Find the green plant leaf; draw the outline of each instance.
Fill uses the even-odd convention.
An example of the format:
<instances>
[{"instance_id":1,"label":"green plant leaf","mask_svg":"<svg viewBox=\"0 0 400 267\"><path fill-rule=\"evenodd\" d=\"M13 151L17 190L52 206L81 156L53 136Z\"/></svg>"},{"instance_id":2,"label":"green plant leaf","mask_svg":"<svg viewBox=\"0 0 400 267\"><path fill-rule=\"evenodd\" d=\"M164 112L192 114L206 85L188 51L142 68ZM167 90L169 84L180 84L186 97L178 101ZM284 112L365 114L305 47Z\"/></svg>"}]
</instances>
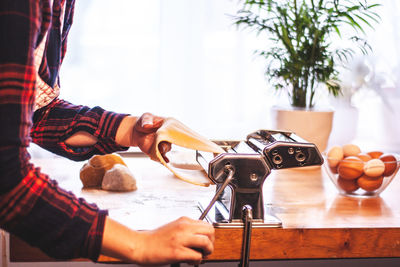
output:
<instances>
[{"instance_id":1,"label":"green plant leaf","mask_svg":"<svg viewBox=\"0 0 400 267\"><path fill-rule=\"evenodd\" d=\"M332 95L336 96L340 94L340 86L333 82L337 80L338 72L337 67L350 60L355 53L353 46L342 49L332 49L336 40L333 36L334 32L340 39L347 35L347 31L342 31L342 27L349 25L354 32L354 36L349 39L356 44L361 53L367 53L372 49L362 37L365 33L363 26L373 28L374 24L379 23L380 17L376 10L381 4L367 4L367 0L287 0L283 1L263 0L244 0L244 5L233 18L237 27L247 28L255 32L257 36L266 35L271 43L264 50L257 50L255 54L264 58L266 63L265 74L267 80L273 84L274 88L278 91L284 88L290 88L288 95L290 96L292 105L312 108L317 85L322 83L326 84L327 89Z\"/></svg>"}]
</instances>

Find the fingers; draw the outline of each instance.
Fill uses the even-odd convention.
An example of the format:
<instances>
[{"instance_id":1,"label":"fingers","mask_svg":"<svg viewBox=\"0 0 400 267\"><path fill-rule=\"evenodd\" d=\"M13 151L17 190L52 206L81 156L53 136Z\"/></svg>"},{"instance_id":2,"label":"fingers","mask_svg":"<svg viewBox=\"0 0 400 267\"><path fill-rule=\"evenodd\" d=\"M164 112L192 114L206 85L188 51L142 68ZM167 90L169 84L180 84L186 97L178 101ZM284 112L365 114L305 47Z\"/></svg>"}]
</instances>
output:
<instances>
[{"instance_id":1,"label":"fingers","mask_svg":"<svg viewBox=\"0 0 400 267\"><path fill-rule=\"evenodd\" d=\"M195 265L199 265L205 256L209 255L213 252L214 246L206 236L198 235L197 236L193 236L189 239L191 240L181 248L180 252L178 257L180 262L185 262L189 264Z\"/></svg>"},{"instance_id":2,"label":"fingers","mask_svg":"<svg viewBox=\"0 0 400 267\"><path fill-rule=\"evenodd\" d=\"M202 221L200 222L204 225L200 226L198 226L196 230L197 230L196 233L202 235L206 236L211 240L209 241L214 242L215 240L215 230L213 226L208 223Z\"/></svg>"},{"instance_id":3,"label":"fingers","mask_svg":"<svg viewBox=\"0 0 400 267\"><path fill-rule=\"evenodd\" d=\"M211 254L215 246L213 245L215 237L214 236L215 231L213 226L206 222L183 217L180 220L189 225L190 229L188 229L190 234L187 237L184 243L185 246L194 250L200 253L204 256Z\"/></svg>"},{"instance_id":4,"label":"fingers","mask_svg":"<svg viewBox=\"0 0 400 267\"><path fill-rule=\"evenodd\" d=\"M183 217L186 218L184 219L190 220L192 224L194 229L193 230L194 234L198 235L202 235L207 236L210 240L212 242L216 241L215 240L215 231L214 227L210 224L204 221L199 220L195 220L188 218Z\"/></svg>"},{"instance_id":5,"label":"fingers","mask_svg":"<svg viewBox=\"0 0 400 267\"><path fill-rule=\"evenodd\" d=\"M144 113L138 120L138 121L135 126L136 126L138 131L145 133L149 133L154 132L159 128L161 127L164 121L165 120L161 117L155 116L153 114L149 113Z\"/></svg>"},{"instance_id":6,"label":"fingers","mask_svg":"<svg viewBox=\"0 0 400 267\"><path fill-rule=\"evenodd\" d=\"M192 248L198 252L199 252L204 256L210 255L213 252L214 248L213 242L212 242L208 236L204 235L195 235L188 241L190 242L186 245L191 248Z\"/></svg>"},{"instance_id":7,"label":"fingers","mask_svg":"<svg viewBox=\"0 0 400 267\"><path fill-rule=\"evenodd\" d=\"M171 149L171 143L167 142L160 142L158 146L158 148L162 156L166 162L167 163L169 163L169 159L167 158L166 153L170 151Z\"/></svg>"},{"instance_id":8,"label":"fingers","mask_svg":"<svg viewBox=\"0 0 400 267\"><path fill-rule=\"evenodd\" d=\"M155 116L150 113L144 113L136 122L133 128L132 139L133 139L132 144L134 146L138 146L145 154L149 155L150 151L153 146L154 142L156 142L156 132L163 124L165 120L161 117ZM170 150L170 145L167 143L160 146L159 147L161 153L166 162L169 162L168 158L164 155Z\"/></svg>"},{"instance_id":9,"label":"fingers","mask_svg":"<svg viewBox=\"0 0 400 267\"><path fill-rule=\"evenodd\" d=\"M191 237L189 241L182 250L181 253L181 257L180 261L185 262L192 265L200 265L204 257L211 254L213 252L214 248L213 242L211 242L209 238L207 236L201 235L196 235Z\"/></svg>"},{"instance_id":10,"label":"fingers","mask_svg":"<svg viewBox=\"0 0 400 267\"><path fill-rule=\"evenodd\" d=\"M184 248L184 250L182 250L182 255L186 255L180 260L180 262L184 262L191 265L200 265L202 261L204 256L203 255L201 252L201 251L189 248Z\"/></svg>"}]
</instances>

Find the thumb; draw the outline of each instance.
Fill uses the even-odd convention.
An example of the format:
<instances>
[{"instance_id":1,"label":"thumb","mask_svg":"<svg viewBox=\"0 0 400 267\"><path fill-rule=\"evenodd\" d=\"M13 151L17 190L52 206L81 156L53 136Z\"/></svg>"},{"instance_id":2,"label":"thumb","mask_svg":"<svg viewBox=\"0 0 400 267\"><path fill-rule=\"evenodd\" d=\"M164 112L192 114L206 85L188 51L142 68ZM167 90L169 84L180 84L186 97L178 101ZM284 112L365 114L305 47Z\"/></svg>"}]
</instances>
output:
<instances>
[{"instance_id":1,"label":"thumb","mask_svg":"<svg viewBox=\"0 0 400 267\"><path fill-rule=\"evenodd\" d=\"M149 117L147 117L142 120L142 125L141 123L142 128L146 129L150 129L157 128L161 127L164 121L164 119L160 117L151 115L153 116Z\"/></svg>"},{"instance_id":2,"label":"thumb","mask_svg":"<svg viewBox=\"0 0 400 267\"><path fill-rule=\"evenodd\" d=\"M144 133L148 133L153 132L162 126L164 120L162 117L154 116L153 114L149 113L144 113L139 119L136 125L137 126L137 130Z\"/></svg>"}]
</instances>

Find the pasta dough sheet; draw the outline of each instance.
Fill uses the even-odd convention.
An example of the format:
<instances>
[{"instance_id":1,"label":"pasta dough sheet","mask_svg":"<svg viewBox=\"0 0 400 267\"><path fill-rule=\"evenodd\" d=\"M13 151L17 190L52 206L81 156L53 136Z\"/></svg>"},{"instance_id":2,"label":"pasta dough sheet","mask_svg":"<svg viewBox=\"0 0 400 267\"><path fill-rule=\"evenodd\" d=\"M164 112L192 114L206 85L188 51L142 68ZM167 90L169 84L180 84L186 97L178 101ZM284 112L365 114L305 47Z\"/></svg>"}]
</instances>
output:
<instances>
[{"instance_id":1,"label":"pasta dough sheet","mask_svg":"<svg viewBox=\"0 0 400 267\"><path fill-rule=\"evenodd\" d=\"M202 166L198 163L196 159L196 155L195 151L191 150L176 150L168 152L167 156L169 160L169 164L173 167L180 169L193 170L203 170Z\"/></svg>"},{"instance_id":2,"label":"pasta dough sheet","mask_svg":"<svg viewBox=\"0 0 400 267\"><path fill-rule=\"evenodd\" d=\"M184 169L173 167L175 166L179 166L179 163L170 164L166 163L159 150L158 146L161 142L165 141L177 146L189 149L207 152L220 153L224 153L224 150L216 144L192 130L174 118L167 118L163 124L156 133L156 140L151 150L150 157L154 160L159 161L173 173L177 177L182 180L197 185L204 186L208 186L212 183L203 170Z\"/></svg>"}]
</instances>

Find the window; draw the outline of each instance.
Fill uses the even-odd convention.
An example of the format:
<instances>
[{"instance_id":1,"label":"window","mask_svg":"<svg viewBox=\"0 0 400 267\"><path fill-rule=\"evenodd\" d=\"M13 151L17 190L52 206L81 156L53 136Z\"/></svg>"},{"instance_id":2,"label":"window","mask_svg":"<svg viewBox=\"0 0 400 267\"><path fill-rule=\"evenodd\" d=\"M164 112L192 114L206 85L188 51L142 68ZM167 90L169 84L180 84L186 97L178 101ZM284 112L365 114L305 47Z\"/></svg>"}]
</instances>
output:
<instances>
[{"instance_id":1,"label":"window","mask_svg":"<svg viewBox=\"0 0 400 267\"><path fill-rule=\"evenodd\" d=\"M277 97L263 75L264 68L262 60L253 54L254 50L263 46L266 40L247 31L237 30L230 16L240 7L237 0L206 0L202 1L190 0L117 0L112 2L105 0L77 1L74 22L69 39L68 52L61 71L62 97L76 104L99 105L106 109L139 115L147 111L163 116L173 116L197 131L211 138L244 138L250 131L270 127L269 108L277 102ZM375 51L367 59L377 72L384 73L387 80L385 93L389 94L391 99L400 98L400 73L399 62L400 26L395 14L400 7L397 0L384 0L382 11L382 22L368 36ZM356 103L360 110L370 110L362 105L368 101L363 100ZM371 99L376 99L376 95L372 94Z\"/></svg>"}]
</instances>

